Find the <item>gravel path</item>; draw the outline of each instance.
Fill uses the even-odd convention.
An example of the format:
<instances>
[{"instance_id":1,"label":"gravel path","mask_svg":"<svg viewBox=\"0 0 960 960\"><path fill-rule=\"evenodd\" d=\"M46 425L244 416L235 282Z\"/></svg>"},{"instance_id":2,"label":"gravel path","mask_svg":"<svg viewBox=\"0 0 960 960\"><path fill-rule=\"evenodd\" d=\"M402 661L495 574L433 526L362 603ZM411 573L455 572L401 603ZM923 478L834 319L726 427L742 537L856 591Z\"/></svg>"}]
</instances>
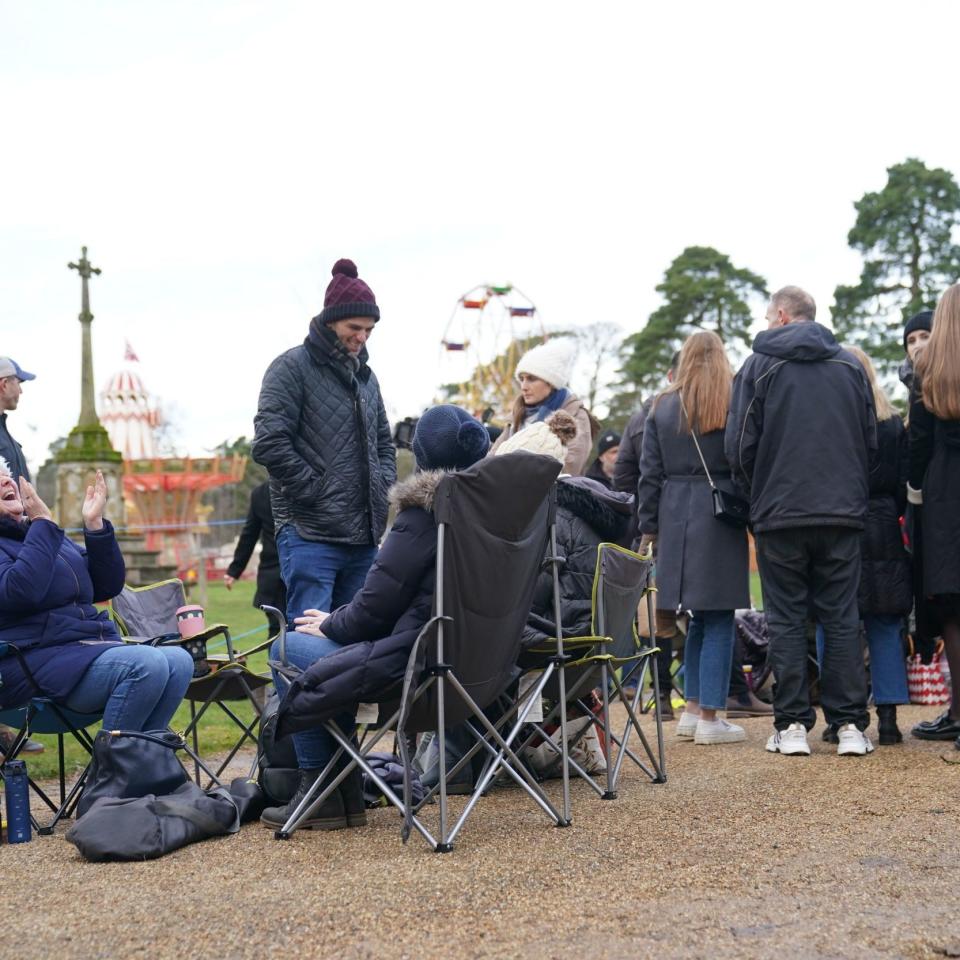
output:
<instances>
[{"instance_id":1,"label":"gravel path","mask_svg":"<svg viewBox=\"0 0 960 960\"><path fill-rule=\"evenodd\" d=\"M136 957L414 957L556 957L863 958L960 956L960 902L953 884L960 881L960 754L949 744L908 741L863 759L839 757L814 734L811 758L787 758L764 753L768 721L746 720L747 743L711 748L676 742L667 724L669 783L656 787L629 770L617 802L603 802L583 787L575 788L574 827L558 831L514 789L503 789L483 800L450 856L434 855L415 834L404 849L393 811L372 811L367 829L322 833L304 832L284 844L255 824L236 836L195 845L157 861L137 864L86 864L61 836L0 849L0 875L8 906L3 922L4 957ZM901 709L901 727L936 714L934 708Z\"/></svg>"}]
</instances>

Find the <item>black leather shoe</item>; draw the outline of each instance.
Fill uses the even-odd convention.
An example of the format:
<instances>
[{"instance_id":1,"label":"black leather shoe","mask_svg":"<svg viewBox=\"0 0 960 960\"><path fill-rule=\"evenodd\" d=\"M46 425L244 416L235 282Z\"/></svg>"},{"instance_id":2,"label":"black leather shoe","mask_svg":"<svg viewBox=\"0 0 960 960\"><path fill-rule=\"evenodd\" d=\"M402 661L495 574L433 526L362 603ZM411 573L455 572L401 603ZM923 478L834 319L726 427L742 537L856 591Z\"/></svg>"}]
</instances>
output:
<instances>
[{"instance_id":1,"label":"black leather shoe","mask_svg":"<svg viewBox=\"0 0 960 960\"><path fill-rule=\"evenodd\" d=\"M337 830L347 827L347 821L342 794L338 788L320 806L315 805L310 809L306 818L300 825L299 829ZM321 773L323 769L300 769L300 781L296 792L287 805L266 808L259 819L264 826L277 830L281 829L298 806Z\"/></svg>"},{"instance_id":2,"label":"black leather shoe","mask_svg":"<svg viewBox=\"0 0 960 960\"><path fill-rule=\"evenodd\" d=\"M911 735L916 738L926 740L955 740L960 734L960 720L955 720L950 717L949 710L945 712L933 721L920 722L911 731Z\"/></svg>"},{"instance_id":3,"label":"black leather shoe","mask_svg":"<svg viewBox=\"0 0 960 960\"><path fill-rule=\"evenodd\" d=\"M902 742L902 734L897 725L896 704L877 705L878 731L878 740L880 745L894 745Z\"/></svg>"},{"instance_id":4,"label":"black leather shoe","mask_svg":"<svg viewBox=\"0 0 960 960\"><path fill-rule=\"evenodd\" d=\"M839 742L838 728L832 725L827 725L821 735L823 742L834 744L838 744Z\"/></svg>"}]
</instances>

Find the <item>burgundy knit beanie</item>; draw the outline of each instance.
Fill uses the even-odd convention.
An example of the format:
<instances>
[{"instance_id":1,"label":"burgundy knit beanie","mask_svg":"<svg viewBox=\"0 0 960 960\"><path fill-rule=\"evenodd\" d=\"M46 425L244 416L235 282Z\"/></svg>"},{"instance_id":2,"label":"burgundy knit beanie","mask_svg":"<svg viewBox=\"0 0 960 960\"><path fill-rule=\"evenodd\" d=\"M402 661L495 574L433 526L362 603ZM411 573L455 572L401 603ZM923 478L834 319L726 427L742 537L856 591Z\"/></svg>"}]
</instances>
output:
<instances>
[{"instance_id":1,"label":"burgundy knit beanie","mask_svg":"<svg viewBox=\"0 0 960 960\"><path fill-rule=\"evenodd\" d=\"M333 278L327 287L324 299L324 308L317 319L322 325L350 317L371 317L377 322L381 316L373 293L369 286L359 278L356 265L350 259L339 259L332 268Z\"/></svg>"}]
</instances>

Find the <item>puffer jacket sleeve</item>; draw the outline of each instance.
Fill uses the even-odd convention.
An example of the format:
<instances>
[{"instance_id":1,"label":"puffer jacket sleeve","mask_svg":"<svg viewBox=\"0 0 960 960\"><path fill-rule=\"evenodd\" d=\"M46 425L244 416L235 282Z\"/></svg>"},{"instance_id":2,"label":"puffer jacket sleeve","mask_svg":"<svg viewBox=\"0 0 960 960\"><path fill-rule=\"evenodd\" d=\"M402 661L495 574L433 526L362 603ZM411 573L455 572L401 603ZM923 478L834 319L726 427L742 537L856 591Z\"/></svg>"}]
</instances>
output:
<instances>
[{"instance_id":1,"label":"puffer jacket sleeve","mask_svg":"<svg viewBox=\"0 0 960 960\"><path fill-rule=\"evenodd\" d=\"M255 433L251 451L253 459L267 469L271 477L280 482L283 495L301 503L313 503L318 496L322 480L297 451L295 444L304 400L303 394L304 386L294 358L289 352L275 359L268 368L263 379L254 423Z\"/></svg>"},{"instance_id":2,"label":"puffer jacket sleeve","mask_svg":"<svg viewBox=\"0 0 960 960\"><path fill-rule=\"evenodd\" d=\"M391 634L397 622L413 601L423 578L435 563L436 528L432 515L419 508L408 508L399 513L372 566L360 591L349 604L339 608L324 622L323 631L328 637L343 645L383 638Z\"/></svg>"},{"instance_id":3,"label":"puffer jacket sleeve","mask_svg":"<svg viewBox=\"0 0 960 960\"><path fill-rule=\"evenodd\" d=\"M659 525L659 504L664 476L664 468L656 418L652 413L647 418L644 431L640 468L640 481L638 489L638 515L641 534L657 534Z\"/></svg>"},{"instance_id":4,"label":"puffer jacket sleeve","mask_svg":"<svg viewBox=\"0 0 960 960\"><path fill-rule=\"evenodd\" d=\"M19 553L15 559L8 558L0 563L0 610L9 612L34 611L50 589L56 573L56 559L64 537L64 531L50 520L36 520L31 523Z\"/></svg>"},{"instance_id":5,"label":"puffer jacket sleeve","mask_svg":"<svg viewBox=\"0 0 960 960\"><path fill-rule=\"evenodd\" d=\"M123 591L125 576L125 563L116 538L113 526L104 519L102 529L98 531L84 530L87 569L92 581L95 603L111 599Z\"/></svg>"},{"instance_id":6,"label":"puffer jacket sleeve","mask_svg":"<svg viewBox=\"0 0 960 960\"><path fill-rule=\"evenodd\" d=\"M378 392L377 446L382 478L385 491L394 485L397 479L396 450L392 438L389 421L382 398Z\"/></svg>"}]
</instances>

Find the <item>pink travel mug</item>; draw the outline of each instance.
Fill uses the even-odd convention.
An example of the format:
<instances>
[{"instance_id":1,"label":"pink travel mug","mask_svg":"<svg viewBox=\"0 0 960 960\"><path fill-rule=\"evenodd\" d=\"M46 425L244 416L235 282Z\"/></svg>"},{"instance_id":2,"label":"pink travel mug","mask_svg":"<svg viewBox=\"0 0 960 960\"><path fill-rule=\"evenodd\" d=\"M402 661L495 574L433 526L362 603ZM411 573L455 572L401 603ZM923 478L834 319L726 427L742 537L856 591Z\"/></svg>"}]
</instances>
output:
<instances>
[{"instance_id":1,"label":"pink travel mug","mask_svg":"<svg viewBox=\"0 0 960 960\"><path fill-rule=\"evenodd\" d=\"M176 612L178 631L183 639L191 639L205 630L204 611L202 607L197 605L188 605L178 608Z\"/></svg>"}]
</instances>

